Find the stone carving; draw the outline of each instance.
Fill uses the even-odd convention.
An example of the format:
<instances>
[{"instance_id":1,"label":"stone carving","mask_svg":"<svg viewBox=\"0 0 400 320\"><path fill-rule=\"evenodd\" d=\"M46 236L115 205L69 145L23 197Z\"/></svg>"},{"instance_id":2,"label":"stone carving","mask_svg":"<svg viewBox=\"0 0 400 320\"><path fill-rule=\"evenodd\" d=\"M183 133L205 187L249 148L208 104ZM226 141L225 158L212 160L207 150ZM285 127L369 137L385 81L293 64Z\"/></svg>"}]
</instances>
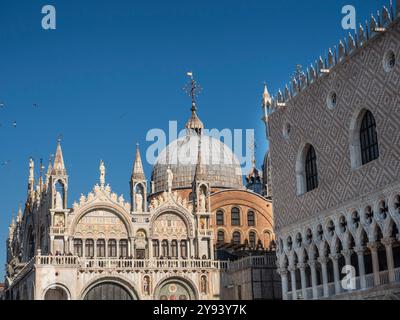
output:
<instances>
[{"instance_id":1,"label":"stone carving","mask_svg":"<svg viewBox=\"0 0 400 320\"><path fill-rule=\"evenodd\" d=\"M103 187L104 187L105 183L105 175L106 171L105 166L103 160L101 160L100 163L100 168L99 166L100 174L100 186Z\"/></svg>"},{"instance_id":2,"label":"stone carving","mask_svg":"<svg viewBox=\"0 0 400 320\"><path fill-rule=\"evenodd\" d=\"M199 206L200 212L206 212L206 198L205 191L203 190L201 190L200 193Z\"/></svg>"},{"instance_id":3,"label":"stone carving","mask_svg":"<svg viewBox=\"0 0 400 320\"><path fill-rule=\"evenodd\" d=\"M149 276L145 276L143 280L143 293L146 295L150 295L150 280Z\"/></svg>"},{"instance_id":4,"label":"stone carving","mask_svg":"<svg viewBox=\"0 0 400 320\"><path fill-rule=\"evenodd\" d=\"M201 293L203 294L207 294L207 280L206 276L202 275L204 276L201 276Z\"/></svg>"},{"instance_id":5,"label":"stone carving","mask_svg":"<svg viewBox=\"0 0 400 320\"><path fill-rule=\"evenodd\" d=\"M140 191L136 193L135 196L136 212L141 213L142 213L143 209L143 197L141 193L140 192Z\"/></svg>"}]
</instances>

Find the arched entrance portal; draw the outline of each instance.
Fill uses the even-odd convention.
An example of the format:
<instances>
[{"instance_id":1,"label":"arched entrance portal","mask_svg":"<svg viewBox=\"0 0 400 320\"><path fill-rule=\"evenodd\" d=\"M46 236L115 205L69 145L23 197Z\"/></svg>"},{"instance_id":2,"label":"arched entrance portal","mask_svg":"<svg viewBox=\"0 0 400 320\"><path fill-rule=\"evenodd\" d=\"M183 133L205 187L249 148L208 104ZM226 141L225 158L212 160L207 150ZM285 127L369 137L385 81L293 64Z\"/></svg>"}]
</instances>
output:
<instances>
[{"instance_id":1,"label":"arched entrance portal","mask_svg":"<svg viewBox=\"0 0 400 320\"><path fill-rule=\"evenodd\" d=\"M66 291L63 288L59 287L55 287L47 290L45 295L44 300L68 300L68 295Z\"/></svg>"},{"instance_id":2,"label":"arched entrance portal","mask_svg":"<svg viewBox=\"0 0 400 320\"><path fill-rule=\"evenodd\" d=\"M192 287L184 281L179 279L170 279L163 282L156 291L155 296L157 300L195 300L196 296L194 291Z\"/></svg>"},{"instance_id":3,"label":"arched entrance portal","mask_svg":"<svg viewBox=\"0 0 400 320\"><path fill-rule=\"evenodd\" d=\"M136 298L125 288L121 285L113 282L103 282L96 285L88 291L85 296L84 300L135 300Z\"/></svg>"}]
</instances>

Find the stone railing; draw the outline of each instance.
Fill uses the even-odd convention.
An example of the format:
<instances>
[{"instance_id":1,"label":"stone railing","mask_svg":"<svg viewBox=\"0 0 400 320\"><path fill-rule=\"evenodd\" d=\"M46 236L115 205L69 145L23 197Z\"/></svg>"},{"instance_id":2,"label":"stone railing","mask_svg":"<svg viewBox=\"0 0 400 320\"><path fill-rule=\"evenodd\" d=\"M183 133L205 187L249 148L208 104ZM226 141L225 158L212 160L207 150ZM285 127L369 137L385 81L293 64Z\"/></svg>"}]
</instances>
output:
<instances>
[{"instance_id":1,"label":"stone railing","mask_svg":"<svg viewBox=\"0 0 400 320\"><path fill-rule=\"evenodd\" d=\"M219 269L226 270L228 267L228 262L224 261L210 260L159 260L118 259L108 258L97 258L91 259L74 256L36 256L36 266L52 266L75 267L81 269L130 269L152 269L156 270L167 269L179 269L183 270L192 269Z\"/></svg>"},{"instance_id":2,"label":"stone railing","mask_svg":"<svg viewBox=\"0 0 400 320\"><path fill-rule=\"evenodd\" d=\"M211 229L200 229L199 232L200 235L203 236L212 237L214 233L215 232Z\"/></svg>"},{"instance_id":3,"label":"stone railing","mask_svg":"<svg viewBox=\"0 0 400 320\"><path fill-rule=\"evenodd\" d=\"M60 235L65 233L65 227L52 227L51 229L51 233L55 235Z\"/></svg>"},{"instance_id":4,"label":"stone railing","mask_svg":"<svg viewBox=\"0 0 400 320\"><path fill-rule=\"evenodd\" d=\"M346 294L357 291L362 290L361 285L361 278L357 276L356 281L356 287L353 291L352 289L346 290L342 288L340 283L341 291L339 294L336 294L335 287L335 283L333 282L329 283L328 286L329 297L338 296L342 294ZM379 272L380 285L386 285L390 283L389 274L389 270ZM374 274L366 274L365 277L365 289L372 289L375 285L374 278ZM316 287L318 295L317 299L324 299L324 293L323 284ZM393 269L395 283L400 283L400 268ZM307 299L313 299L313 294L312 287L306 288L307 295ZM288 292L288 297L292 297L292 295L294 299L297 299L299 292L303 292L301 290L297 290L293 296L292 292Z\"/></svg>"},{"instance_id":5,"label":"stone railing","mask_svg":"<svg viewBox=\"0 0 400 320\"><path fill-rule=\"evenodd\" d=\"M268 255L264 256L251 256L243 258L239 260L230 262L229 267L229 271L236 271L241 270L252 267L271 267L275 268L276 256L274 255Z\"/></svg>"}]
</instances>

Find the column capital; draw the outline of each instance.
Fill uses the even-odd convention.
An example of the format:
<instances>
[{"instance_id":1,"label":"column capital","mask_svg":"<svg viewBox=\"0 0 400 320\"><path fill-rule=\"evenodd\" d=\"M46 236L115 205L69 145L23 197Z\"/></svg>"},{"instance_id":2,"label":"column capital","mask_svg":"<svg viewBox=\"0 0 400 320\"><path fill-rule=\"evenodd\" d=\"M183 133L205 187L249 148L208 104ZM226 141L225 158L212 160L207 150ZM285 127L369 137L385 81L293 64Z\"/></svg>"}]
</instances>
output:
<instances>
[{"instance_id":1,"label":"column capital","mask_svg":"<svg viewBox=\"0 0 400 320\"><path fill-rule=\"evenodd\" d=\"M376 242L369 242L368 241L367 246L371 251L372 252L377 251L378 247L378 243Z\"/></svg>"},{"instance_id":2,"label":"column capital","mask_svg":"<svg viewBox=\"0 0 400 320\"><path fill-rule=\"evenodd\" d=\"M305 263L298 263L297 266L300 270L304 270L306 268L307 264Z\"/></svg>"},{"instance_id":3,"label":"column capital","mask_svg":"<svg viewBox=\"0 0 400 320\"><path fill-rule=\"evenodd\" d=\"M288 269L286 268L279 268L278 270L278 274L282 276L287 276L288 272Z\"/></svg>"},{"instance_id":4,"label":"column capital","mask_svg":"<svg viewBox=\"0 0 400 320\"><path fill-rule=\"evenodd\" d=\"M292 272L296 271L296 266L294 265L289 265L288 269L291 273Z\"/></svg>"},{"instance_id":5,"label":"column capital","mask_svg":"<svg viewBox=\"0 0 400 320\"><path fill-rule=\"evenodd\" d=\"M317 261L315 260L310 260L309 259L308 264L311 268L315 268Z\"/></svg>"},{"instance_id":6,"label":"column capital","mask_svg":"<svg viewBox=\"0 0 400 320\"><path fill-rule=\"evenodd\" d=\"M391 247L395 241L396 240L392 237L387 237L389 238L383 238L381 241L382 244L386 247Z\"/></svg>"},{"instance_id":7,"label":"column capital","mask_svg":"<svg viewBox=\"0 0 400 320\"><path fill-rule=\"evenodd\" d=\"M336 253L334 254L330 254L329 257L331 259L334 261L338 261L340 259L341 255L342 254Z\"/></svg>"},{"instance_id":8,"label":"column capital","mask_svg":"<svg viewBox=\"0 0 400 320\"><path fill-rule=\"evenodd\" d=\"M320 257L317 259L319 263L324 264L326 264L329 260L329 258L327 257Z\"/></svg>"},{"instance_id":9,"label":"column capital","mask_svg":"<svg viewBox=\"0 0 400 320\"><path fill-rule=\"evenodd\" d=\"M358 255L363 255L366 249L366 247L364 246L358 246L354 248L354 250L357 254Z\"/></svg>"},{"instance_id":10,"label":"column capital","mask_svg":"<svg viewBox=\"0 0 400 320\"><path fill-rule=\"evenodd\" d=\"M341 251L341 254L346 257L347 255L347 257L351 257L351 256L353 252L353 250L351 249L345 249Z\"/></svg>"}]
</instances>

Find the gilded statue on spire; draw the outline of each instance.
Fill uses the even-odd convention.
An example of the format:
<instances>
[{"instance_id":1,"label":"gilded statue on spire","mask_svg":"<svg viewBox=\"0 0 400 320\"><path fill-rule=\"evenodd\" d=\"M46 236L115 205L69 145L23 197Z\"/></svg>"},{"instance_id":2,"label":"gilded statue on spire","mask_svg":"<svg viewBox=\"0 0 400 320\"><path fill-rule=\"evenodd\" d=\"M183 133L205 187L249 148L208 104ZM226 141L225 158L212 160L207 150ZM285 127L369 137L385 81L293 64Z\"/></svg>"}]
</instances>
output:
<instances>
[{"instance_id":1,"label":"gilded statue on spire","mask_svg":"<svg viewBox=\"0 0 400 320\"><path fill-rule=\"evenodd\" d=\"M103 187L104 187L105 183L105 175L106 171L105 167L104 162L102 159L100 162L100 168L99 166L100 174L100 186Z\"/></svg>"}]
</instances>

